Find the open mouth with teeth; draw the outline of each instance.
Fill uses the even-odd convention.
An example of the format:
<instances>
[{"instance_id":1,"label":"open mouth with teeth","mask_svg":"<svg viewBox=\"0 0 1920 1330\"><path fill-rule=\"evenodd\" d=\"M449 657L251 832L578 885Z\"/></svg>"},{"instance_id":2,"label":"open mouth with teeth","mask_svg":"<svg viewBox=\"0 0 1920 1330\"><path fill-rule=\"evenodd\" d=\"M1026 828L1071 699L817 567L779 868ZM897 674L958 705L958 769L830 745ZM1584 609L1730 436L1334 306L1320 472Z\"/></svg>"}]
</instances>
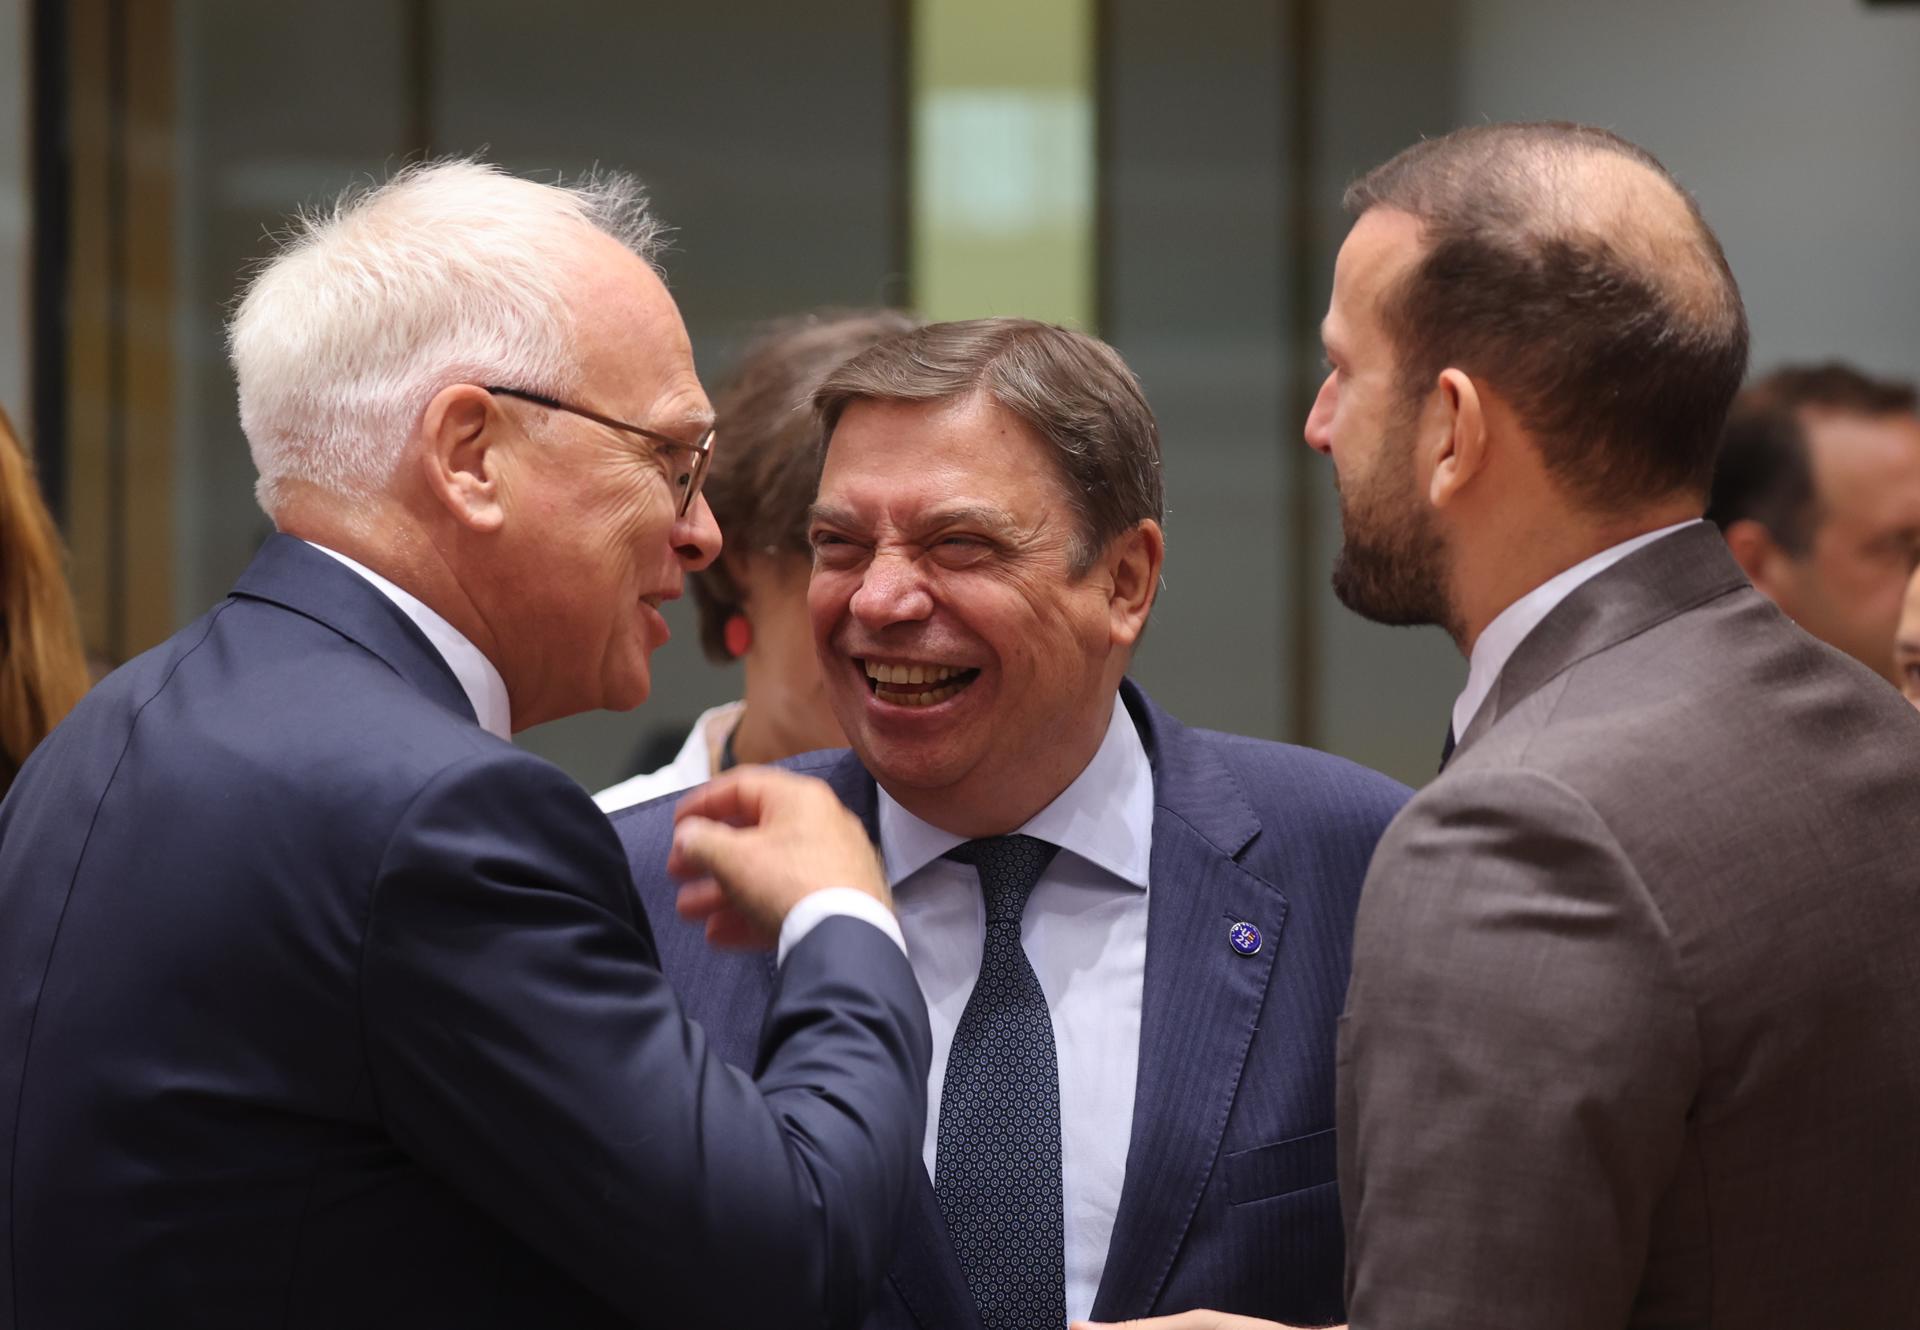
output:
<instances>
[{"instance_id":1,"label":"open mouth with teeth","mask_svg":"<svg viewBox=\"0 0 1920 1330\"><path fill-rule=\"evenodd\" d=\"M979 669L932 664L889 664L868 660L862 662L871 692L880 699L895 705L914 707L932 706L954 696L974 681L980 673Z\"/></svg>"}]
</instances>

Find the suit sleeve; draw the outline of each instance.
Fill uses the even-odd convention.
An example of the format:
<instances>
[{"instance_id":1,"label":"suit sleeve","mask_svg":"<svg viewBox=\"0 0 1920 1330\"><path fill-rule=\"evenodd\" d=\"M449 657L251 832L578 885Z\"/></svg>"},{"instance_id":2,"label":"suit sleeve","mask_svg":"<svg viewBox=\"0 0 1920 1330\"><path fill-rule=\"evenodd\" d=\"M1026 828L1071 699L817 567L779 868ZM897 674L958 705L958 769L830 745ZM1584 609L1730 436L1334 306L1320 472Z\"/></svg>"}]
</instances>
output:
<instances>
[{"instance_id":1,"label":"suit sleeve","mask_svg":"<svg viewBox=\"0 0 1920 1330\"><path fill-rule=\"evenodd\" d=\"M791 951L775 983L758 1080L724 1064L684 1014L663 976L616 839L603 814L559 772L521 759L483 757L447 772L418 796L393 835L373 898L363 965L364 1020L373 1082L383 1120L404 1150L629 1317L679 1327L855 1325L882 1279L909 1178L919 1169L930 1046L923 1001L900 947L864 921L827 919Z\"/></svg>"},{"instance_id":2,"label":"suit sleeve","mask_svg":"<svg viewBox=\"0 0 1920 1330\"><path fill-rule=\"evenodd\" d=\"M1520 1329L1617 1330L1628 1322L1655 1208L1679 1165L1700 1058L1693 1004L1682 986L1667 934L1644 886L1595 812L1568 788L1533 772L1460 772L1415 798L1384 838L1362 891L1348 1004L1340 1035L1340 1180L1348 1237L1348 1306L1354 1330Z\"/></svg>"}]
</instances>

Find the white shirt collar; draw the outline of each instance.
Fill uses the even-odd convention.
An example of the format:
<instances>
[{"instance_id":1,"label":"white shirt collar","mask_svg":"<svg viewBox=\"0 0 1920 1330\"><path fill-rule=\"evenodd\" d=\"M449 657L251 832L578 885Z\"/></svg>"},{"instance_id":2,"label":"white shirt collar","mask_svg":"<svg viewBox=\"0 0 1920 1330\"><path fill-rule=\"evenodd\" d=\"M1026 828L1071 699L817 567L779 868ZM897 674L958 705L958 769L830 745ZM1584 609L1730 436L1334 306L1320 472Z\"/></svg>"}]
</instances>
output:
<instances>
[{"instance_id":1,"label":"white shirt collar","mask_svg":"<svg viewBox=\"0 0 1920 1330\"><path fill-rule=\"evenodd\" d=\"M1582 584L1648 544L1702 520L1692 519L1641 534L1608 548L1567 569L1515 600L1490 622L1477 639L1471 653L1468 682L1453 706L1452 721L1455 738L1463 737L1512 654L1553 609Z\"/></svg>"},{"instance_id":2,"label":"white shirt collar","mask_svg":"<svg viewBox=\"0 0 1920 1330\"><path fill-rule=\"evenodd\" d=\"M1109 727L1098 750L1080 775L1055 799L1017 830L1070 851L1136 888L1148 888L1153 810L1152 770L1136 727L1117 694ZM939 829L908 812L881 788L878 793L878 820L882 854L890 886L895 886L968 838Z\"/></svg>"},{"instance_id":3,"label":"white shirt collar","mask_svg":"<svg viewBox=\"0 0 1920 1330\"><path fill-rule=\"evenodd\" d=\"M468 698L478 721L485 730L504 740L511 741L511 714L506 686L497 669L464 635L418 598L353 559L327 547L309 541L305 542L351 569L392 602L421 630L448 666Z\"/></svg>"}]
</instances>

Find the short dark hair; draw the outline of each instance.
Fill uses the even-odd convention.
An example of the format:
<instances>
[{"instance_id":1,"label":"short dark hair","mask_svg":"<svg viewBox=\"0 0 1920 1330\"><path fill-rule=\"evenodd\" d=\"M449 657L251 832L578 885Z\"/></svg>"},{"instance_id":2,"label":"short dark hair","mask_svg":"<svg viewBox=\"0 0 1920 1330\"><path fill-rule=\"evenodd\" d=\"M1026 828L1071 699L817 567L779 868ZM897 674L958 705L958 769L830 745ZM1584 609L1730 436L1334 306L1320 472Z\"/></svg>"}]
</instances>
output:
<instances>
[{"instance_id":1,"label":"short dark hair","mask_svg":"<svg viewBox=\"0 0 1920 1330\"><path fill-rule=\"evenodd\" d=\"M730 549L811 558L806 523L818 481L817 424L809 405L814 388L833 368L879 341L919 326L911 316L897 310L824 310L764 324L715 398L717 447L702 490ZM742 592L723 558L689 579L698 610L703 651L716 664L733 659L725 643L725 623L742 608Z\"/></svg>"},{"instance_id":2,"label":"short dark hair","mask_svg":"<svg viewBox=\"0 0 1920 1330\"><path fill-rule=\"evenodd\" d=\"M1422 226L1424 249L1419 260L1383 300L1383 315L1402 360L1401 387L1410 402L1429 392L1439 372L1450 365L1494 385L1540 443L1550 473L1588 506L1611 513L1678 492L1706 494L1726 410L1745 373L1749 330L1740 294L1717 240L1694 202L1651 153L1607 131L1563 122L1476 125L1415 145L1358 179L1345 193L1345 208L1356 217L1377 206L1412 215ZM1684 212L1675 226L1645 208L1639 167L1677 193ZM1625 164L1616 195L1608 181L1584 170L1593 187L1575 195L1560 180L1582 183L1582 169ZM1617 224L1597 223L1595 204L1611 205Z\"/></svg>"},{"instance_id":3,"label":"short dark hair","mask_svg":"<svg viewBox=\"0 0 1920 1330\"><path fill-rule=\"evenodd\" d=\"M1920 400L1913 383L1872 377L1846 364L1787 365L1749 385L1736 397L1727 420L1707 514L1723 531L1733 522L1750 519L1760 522L1782 548L1795 557L1805 556L1818 523L1818 504L1803 415L1810 411L1870 417L1916 413Z\"/></svg>"},{"instance_id":4,"label":"short dark hair","mask_svg":"<svg viewBox=\"0 0 1920 1330\"><path fill-rule=\"evenodd\" d=\"M1111 540L1146 519L1162 522L1164 503L1158 426L1137 380L1113 347L1082 333L1030 319L994 318L933 324L880 343L838 368L813 395L824 447L844 410L855 401L938 402L981 393L1029 427L1048 445L1080 526L1071 561L1075 576L1088 570Z\"/></svg>"}]
</instances>

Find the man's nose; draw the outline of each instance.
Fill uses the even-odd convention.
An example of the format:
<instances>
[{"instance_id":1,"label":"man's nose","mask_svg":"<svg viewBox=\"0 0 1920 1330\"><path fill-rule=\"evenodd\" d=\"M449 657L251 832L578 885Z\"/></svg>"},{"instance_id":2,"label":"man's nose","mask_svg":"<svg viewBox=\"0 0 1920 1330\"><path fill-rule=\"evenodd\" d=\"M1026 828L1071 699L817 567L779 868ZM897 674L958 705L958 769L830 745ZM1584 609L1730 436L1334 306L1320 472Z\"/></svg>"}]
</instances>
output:
<instances>
[{"instance_id":1,"label":"man's nose","mask_svg":"<svg viewBox=\"0 0 1920 1330\"><path fill-rule=\"evenodd\" d=\"M705 569L718 557L722 547L722 536L704 494L695 497L694 503L687 513L677 518L672 533L676 556L680 559L687 571L696 572Z\"/></svg>"},{"instance_id":2,"label":"man's nose","mask_svg":"<svg viewBox=\"0 0 1920 1330\"><path fill-rule=\"evenodd\" d=\"M923 620L930 615L934 601L914 560L902 554L882 551L871 560L851 601L851 611L862 626L869 629L880 629L897 623Z\"/></svg>"},{"instance_id":3,"label":"man's nose","mask_svg":"<svg viewBox=\"0 0 1920 1330\"><path fill-rule=\"evenodd\" d=\"M1335 398L1334 374L1330 372L1323 381L1306 422L1304 436L1308 445L1319 454L1331 456L1331 424L1334 412Z\"/></svg>"}]
</instances>

